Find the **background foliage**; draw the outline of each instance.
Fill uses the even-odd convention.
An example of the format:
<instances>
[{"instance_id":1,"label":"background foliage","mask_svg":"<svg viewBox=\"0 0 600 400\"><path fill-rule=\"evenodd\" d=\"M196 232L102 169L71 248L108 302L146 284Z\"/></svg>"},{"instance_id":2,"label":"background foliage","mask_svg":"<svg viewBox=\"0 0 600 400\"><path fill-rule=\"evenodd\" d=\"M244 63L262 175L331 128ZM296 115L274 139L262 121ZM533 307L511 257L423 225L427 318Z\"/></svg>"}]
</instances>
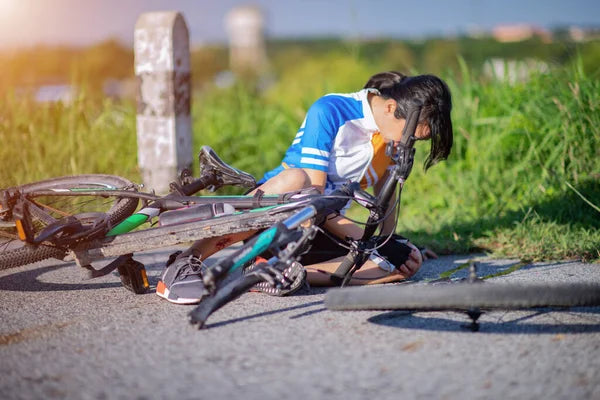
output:
<instances>
[{"instance_id":1,"label":"background foliage","mask_svg":"<svg viewBox=\"0 0 600 400\"><path fill-rule=\"evenodd\" d=\"M411 73L437 73L449 83L453 94L455 142L451 158L426 172L417 164L403 192L401 217L398 230L420 244L427 245L440 252L464 252L482 249L498 254L534 260L575 258L600 259L600 42L594 41L576 44L568 41L545 43L535 39L506 45L490 39L454 38L407 42L394 41L348 42L331 39L312 41L282 41L269 43L270 73L258 80L240 82L225 88L215 85L214 77L227 67L227 52L218 46L195 50L192 55L194 148L208 143L227 161L259 177L279 163L311 103L324 93L356 91L375 72L394 68ZM87 172L111 173L140 180L136 164L135 105L133 100L111 100L102 94L103 83L108 79L132 79L132 52L111 41L86 49L33 49L0 57L0 188L49 177ZM62 81L71 82L79 88L78 97L70 104L39 104L26 95L28 87ZM509 63L521 59L528 73L519 79L491 75L486 67L492 57ZM428 150L427 143L419 143L416 163L421 165Z\"/></svg>"}]
</instances>

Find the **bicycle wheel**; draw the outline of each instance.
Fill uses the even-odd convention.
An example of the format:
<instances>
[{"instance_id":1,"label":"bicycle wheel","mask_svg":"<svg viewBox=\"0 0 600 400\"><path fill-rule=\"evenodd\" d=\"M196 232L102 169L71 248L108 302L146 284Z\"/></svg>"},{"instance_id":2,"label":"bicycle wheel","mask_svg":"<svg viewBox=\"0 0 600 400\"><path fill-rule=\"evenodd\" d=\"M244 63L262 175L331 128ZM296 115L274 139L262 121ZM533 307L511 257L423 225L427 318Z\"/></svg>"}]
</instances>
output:
<instances>
[{"instance_id":1,"label":"bicycle wheel","mask_svg":"<svg viewBox=\"0 0 600 400\"><path fill-rule=\"evenodd\" d=\"M134 212L137 207L138 199L110 196L85 195L85 190L111 190L133 188L134 186L130 181L117 176L96 174L60 177L22 185L17 188L36 204L43 213L43 218L36 218L34 222L34 228L36 232L42 229L50 223L66 216L87 213L106 216L111 226L118 223ZM0 270L20 266L50 258L63 259L67 250L48 244L34 246L18 240L15 227L4 223L0 228Z\"/></svg>"},{"instance_id":2,"label":"bicycle wheel","mask_svg":"<svg viewBox=\"0 0 600 400\"><path fill-rule=\"evenodd\" d=\"M464 283L429 285L397 285L382 287L369 287L334 289L327 292L325 299L325 306L331 310L425 310L429 311L452 310L467 310L472 308L489 309L517 309L543 307L559 307L596 306L600 305L600 284L582 283L538 284L500 284L499 283Z\"/></svg>"}]
</instances>

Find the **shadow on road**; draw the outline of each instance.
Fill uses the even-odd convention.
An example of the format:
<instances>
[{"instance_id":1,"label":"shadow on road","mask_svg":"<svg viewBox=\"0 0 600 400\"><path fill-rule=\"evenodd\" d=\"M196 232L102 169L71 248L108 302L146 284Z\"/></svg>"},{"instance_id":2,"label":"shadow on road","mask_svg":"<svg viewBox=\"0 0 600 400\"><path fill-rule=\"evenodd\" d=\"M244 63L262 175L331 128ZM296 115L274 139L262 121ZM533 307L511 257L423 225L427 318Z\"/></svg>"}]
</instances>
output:
<instances>
[{"instance_id":1,"label":"shadow on road","mask_svg":"<svg viewBox=\"0 0 600 400\"><path fill-rule=\"evenodd\" d=\"M250 315L242 317L235 318L214 323L205 325L204 329L220 327L221 326L233 323L236 323L249 320L268 316L284 312L292 311L319 305L323 306L323 301L316 301L303 304L279 309L275 310L271 310ZM323 307L315 310L307 311L298 315L289 317L293 319L300 318L312 315L327 310Z\"/></svg>"},{"instance_id":2,"label":"shadow on road","mask_svg":"<svg viewBox=\"0 0 600 400\"><path fill-rule=\"evenodd\" d=\"M495 321L481 320L479 333L494 334L531 334L588 333L600 332L600 308L574 308L569 310L559 309L547 309L533 310L526 316L509 320L504 317ZM446 332L471 332L466 325L471 322L466 313L451 313L455 316L464 315L463 319L453 319L449 316L449 318L420 316L410 311L391 311L368 318L369 323L396 328ZM561 322L554 318L552 322L525 322L548 313L559 313L563 314L576 313L585 313L594 314L593 322L589 323Z\"/></svg>"},{"instance_id":3,"label":"shadow on road","mask_svg":"<svg viewBox=\"0 0 600 400\"><path fill-rule=\"evenodd\" d=\"M80 281L77 283L65 283L45 282L39 279L40 276L47 273L53 272L65 267L72 267L71 263L38 268L31 270L27 270L0 277L0 290L9 291L28 291L32 292L47 291L89 290L94 289L112 288L122 286L120 282L102 282L92 283L88 280L81 282L81 273L82 271L74 269L72 275L73 281Z\"/></svg>"}]
</instances>

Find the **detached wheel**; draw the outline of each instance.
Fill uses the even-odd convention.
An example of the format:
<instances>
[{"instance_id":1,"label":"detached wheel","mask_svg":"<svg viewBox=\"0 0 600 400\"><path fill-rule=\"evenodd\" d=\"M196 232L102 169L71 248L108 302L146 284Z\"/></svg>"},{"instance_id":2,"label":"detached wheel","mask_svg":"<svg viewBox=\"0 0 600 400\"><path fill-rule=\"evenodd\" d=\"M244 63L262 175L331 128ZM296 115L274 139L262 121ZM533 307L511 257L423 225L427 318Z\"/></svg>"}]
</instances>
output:
<instances>
[{"instance_id":1,"label":"detached wheel","mask_svg":"<svg viewBox=\"0 0 600 400\"><path fill-rule=\"evenodd\" d=\"M561 307L594 306L600 305L600 284L584 283L540 284L509 284L487 283L464 283L429 285L398 285L378 287L355 287L329 290L326 295L325 302L326 307L331 310L468 310L473 308L488 309L520 309L544 307Z\"/></svg>"}]
</instances>

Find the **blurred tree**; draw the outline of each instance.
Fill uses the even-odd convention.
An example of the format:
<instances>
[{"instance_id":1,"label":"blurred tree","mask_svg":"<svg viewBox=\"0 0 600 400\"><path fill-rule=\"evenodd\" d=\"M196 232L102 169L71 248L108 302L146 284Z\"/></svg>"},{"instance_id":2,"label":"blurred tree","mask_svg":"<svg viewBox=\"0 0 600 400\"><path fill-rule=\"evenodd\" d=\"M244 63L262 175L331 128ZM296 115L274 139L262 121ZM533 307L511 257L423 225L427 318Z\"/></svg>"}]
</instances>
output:
<instances>
[{"instance_id":1,"label":"blurred tree","mask_svg":"<svg viewBox=\"0 0 600 400\"><path fill-rule=\"evenodd\" d=\"M70 73L71 77L76 77L80 85L84 84L94 92L101 92L103 86L106 80L110 78L120 80L134 77L134 69L133 50L120 44L117 40L109 39L84 49L80 56L72 60L70 67Z\"/></svg>"},{"instance_id":2,"label":"blurred tree","mask_svg":"<svg viewBox=\"0 0 600 400\"><path fill-rule=\"evenodd\" d=\"M52 47L36 46L28 49L13 52L9 54L4 54L0 59L0 87L7 88L19 88L39 85L43 83L55 83L64 81L64 77L68 75L68 68L70 61L76 56L76 50L65 47Z\"/></svg>"},{"instance_id":3,"label":"blurred tree","mask_svg":"<svg viewBox=\"0 0 600 400\"><path fill-rule=\"evenodd\" d=\"M191 67L192 84L197 88L201 87L206 83L212 81L217 74L218 73L227 69L228 67L228 52L226 47L222 46L203 46L192 50L191 52L190 69Z\"/></svg>"},{"instance_id":4,"label":"blurred tree","mask_svg":"<svg viewBox=\"0 0 600 400\"><path fill-rule=\"evenodd\" d=\"M268 99L281 104L286 108L292 111L297 118L301 119L312 103L325 94L336 92L340 93L351 92L361 89L364 84L371 75L376 72L364 62L347 55L335 52L326 55L294 60L294 64L282 71L278 81L267 93Z\"/></svg>"},{"instance_id":5,"label":"blurred tree","mask_svg":"<svg viewBox=\"0 0 600 400\"><path fill-rule=\"evenodd\" d=\"M399 41L394 41L389 44L382 57L382 70L397 70L406 73L410 73L410 71L415 69L415 57L411 49L403 43Z\"/></svg>"},{"instance_id":6,"label":"blurred tree","mask_svg":"<svg viewBox=\"0 0 600 400\"><path fill-rule=\"evenodd\" d=\"M313 100L320 94L338 87L355 87L358 80L354 75L364 75L361 80L375 72L388 69L399 69L411 73L443 73L458 70L457 55L461 55L471 70L479 70L486 61L492 58L509 60L538 59L550 65L566 65L580 56L583 61L583 68L587 73L594 74L600 70L600 41L596 39L579 43L564 39L546 43L537 38L511 43L499 43L491 37L462 37L458 38L433 38L423 41L405 41L386 39L363 41L348 41L332 38L293 40L270 40L267 45L271 68L275 76L286 79L288 86L309 93L305 96ZM0 53L0 90L5 92L11 88L25 89L47 84L70 83L84 86L99 93L107 79L121 80L133 77L133 50L115 40L110 39L86 48L58 46L37 46L8 52ZM192 81L196 87L202 87L204 83L212 81L218 73L228 69L228 56L226 47L215 45L197 48L191 51ZM292 82L294 73L303 76L304 82ZM330 72L332 76L323 81L323 76ZM302 89L307 85L318 89Z\"/></svg>"},{"instance_id":7,"label":"blurred tree","mask_svg":"<svg viewBox=\"0 0 600 400\"><path fill-rule=\"evenodd\" d=\"M597 78L600 76L600 41L596 40L598 41L589 42L582 45L579 50L579 55L582 60L584 72L592 77Z\"/></svg>"},{"instance_id":8,"label":"blurred tree","mask_svg":"<svg viewBox=\"0 0 600 400\"><path fill-rule=\"evenodd\" d=\"M423 50L423 62L422 60L423 70L421 73L427 73L440 74L449 70L453 72L459 71L457 57L459 55L460 51L457 40L447 40L435 39L427 41Z\"/></svg>"},{"instance_id":9,"label":"blurred tree","mask_svg":"<svg viewBox=\"0 0 600 400\"><path fill-rule=\"evenodd\" d=\"M0 56L0 88L33 88L41 85L61 83L71 83L82 86L101 93L102 86L106 79L111 78L118 79L133 78L133 50L122 45L117 41L111 39L86 48L37 46Z\"/></svg>"},{"instance_id":10,"label":"blurred tree","mask_svg":"<svg viewBox=\"0 0 600 400\"><path fill-rule=\"evenodd\" d=\"M276 74L280 75L287 69L293 66L296 61L301 60L305 60L314 55L308 47L297 44L292 44L285 47L278 47L276 44L272 47L268 47L268 53L270 56L271 66Z\"/></svg>"}]
</instances>

